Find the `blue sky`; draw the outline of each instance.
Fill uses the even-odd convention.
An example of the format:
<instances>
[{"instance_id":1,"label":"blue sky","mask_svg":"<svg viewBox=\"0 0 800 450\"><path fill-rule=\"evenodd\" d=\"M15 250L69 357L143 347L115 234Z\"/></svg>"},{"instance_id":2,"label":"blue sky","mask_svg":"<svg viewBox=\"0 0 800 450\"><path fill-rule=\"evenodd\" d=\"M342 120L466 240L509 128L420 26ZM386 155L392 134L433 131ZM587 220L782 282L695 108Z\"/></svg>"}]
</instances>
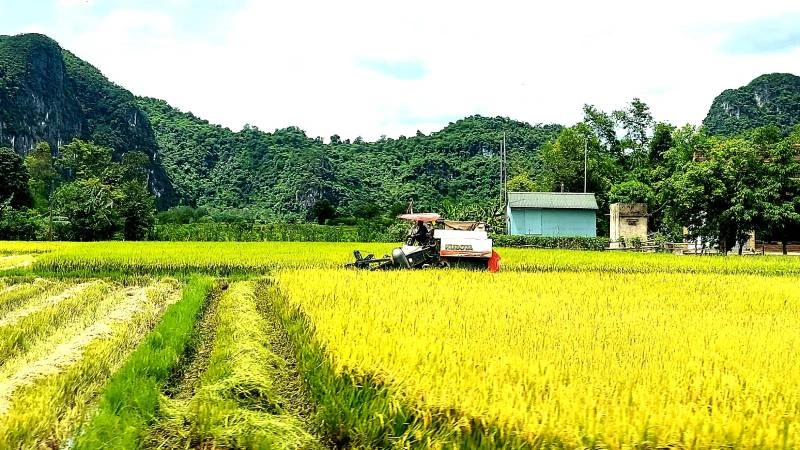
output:
<instances>
[{"instance_id":1,"label":"blue sky","mask_svg":"<svg viewBox=\"0 0 800 450\"><path fill-rule=\"evenodd\" d=\"M215 17L221 13L237 11L247 3L243 0L235 0L212 2L195 2L187 0L121 0L109 1L87 0L23 0L0 0L3 14L0 18L0 26L4 29L12 29L21 25L37 23L47 27L53 27L59 25L59 18L67 12L76 13L94 19L100 19L117 10L131 10L160 11L169 15L183 31L200 34L212 24Z\"/></svg>"},{"instance_id":2,"label":"blue sky","mask_svg":"<svg viewBox=\"0 0 800 450\"><path fill-rule=\"evenodd\" d=\"M733 27L723 47L725 51L735 54L762 54L790 52L800 47L800 13L793 13L786 15L780 15L748 21Z\"/></svg>"},{"instance_id":3,"label":"blue sky","mask_svg":"<svg viewBox=\"0 0 800 450\"><path fill-rule=\"evenodd\" d=\"M631 0L535 2L516 0L481 1L461 0L378 2L367 0L295 0L288 2L257 0L208 1L188 0L0 0L0 33L42 32L102 70L111 80L138 94L162 98L183 110L238 130L245 122L266 130L292 125L305 129L309 135L375 138L435 131L455 119L473 114L500 115L531 122L572 124L580 120L584 102L609 110L619 108L635 96L649 103L656 118L678 124L700 124L714 96L726 88L742 86L763 72L800 72L800 2L783 0L721 1L676 0L658 4Z\"/></svg>"},{"instance_id":4,"label":"blue sky","mask_svg":"<svg viewBox=\"0 0 800 450\"><path fill-rule=\"evenodd\" d=\"M380 74L400 80L417 80L423 78L427 72L425 65L420 61L390 61L379 59L367 59L360 62L361 67L378 72Z\"/></svg>"}]
</instances>

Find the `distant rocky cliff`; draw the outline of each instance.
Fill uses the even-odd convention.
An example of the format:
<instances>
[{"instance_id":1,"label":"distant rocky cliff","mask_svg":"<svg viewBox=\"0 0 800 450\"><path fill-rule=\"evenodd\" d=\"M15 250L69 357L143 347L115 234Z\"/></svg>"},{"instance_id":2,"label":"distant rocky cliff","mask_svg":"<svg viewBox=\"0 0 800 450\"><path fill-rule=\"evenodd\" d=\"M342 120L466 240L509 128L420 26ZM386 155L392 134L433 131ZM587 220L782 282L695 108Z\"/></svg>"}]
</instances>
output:
<instances>
[{"instance_id":1,"label":"distant rocky cliff","mask_svg":"<svg viewBox=\"0 0 800 450\"><path fill-rule=\"evenodd\" d=\"M0 146L9 146L23 156L39 142L47 141L54 150L76 138L88 140L113 148L116 158L131 150L141 150L150 157L151 165L150 185L162 208L174 202L173 188L162 166L153 131L146 116L136 104L136 98L128 91L112 83L95 68L62 48L52 39L37 33L14 36L0 36Z\"/></svg>"},{"instance_id":2,"label":"distant rocky cliff","mask_svg":"<svg viewBox=\"0 0 800 450\"><path fill-rule=\"evenodd\" d=\"M760 76L752 81L748 85L735 89L728 89L721 93L713 102L703 123L711 134L732 135L765 125L778 125L784 132L796 124L800 122L800 77L785 73L775 73Z\"/></svg>"}]
</instances>

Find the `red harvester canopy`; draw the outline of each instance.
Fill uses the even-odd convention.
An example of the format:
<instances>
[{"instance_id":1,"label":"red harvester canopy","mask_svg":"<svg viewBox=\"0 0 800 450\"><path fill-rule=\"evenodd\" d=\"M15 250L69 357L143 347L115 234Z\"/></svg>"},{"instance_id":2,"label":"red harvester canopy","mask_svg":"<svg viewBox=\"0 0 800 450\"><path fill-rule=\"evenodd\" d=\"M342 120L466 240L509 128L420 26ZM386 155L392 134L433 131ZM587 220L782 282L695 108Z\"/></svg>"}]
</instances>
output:
<instances>
[{"instance_id":1,"label":"red harvester canopy","mask_svg":"<svg viewBox=\"0 0 800 450\"><path fill-rule=\"evenodd\" d=\"M440 215L436 213L413 213L409 214L402 214L397 216L398 219L414 221L433 222L437 221L440 217Z\"/></svg>"}]
</instances>

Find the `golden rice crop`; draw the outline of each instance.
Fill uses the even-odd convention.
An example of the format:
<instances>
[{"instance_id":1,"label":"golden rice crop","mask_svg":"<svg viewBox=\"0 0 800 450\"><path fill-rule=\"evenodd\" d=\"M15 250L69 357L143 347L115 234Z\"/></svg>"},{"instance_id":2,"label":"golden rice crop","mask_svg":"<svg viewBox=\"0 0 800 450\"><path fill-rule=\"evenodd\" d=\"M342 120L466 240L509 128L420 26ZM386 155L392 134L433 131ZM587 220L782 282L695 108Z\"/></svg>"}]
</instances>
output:
<instances>
[{"instance_id":1,"label":"golden rice crop","mask_svg":"<svg viewBox=\"0 0 800 450\"><path fill-rule=\"evenodd\" d=\"M200 271L225 275L235 273L259 273L278 268L337 268L353 260L352 251L357 249L380 256L389 253L398 243L318 243L296 242L92 242L84 243L0 242L0 254L40 253L29 257L34 270L59 273L72 272L85 272L89 275L96 272L161 273L173 274ZM726 257L716 256L680 256L669 254L651 254L533 249L500 249L503 270L532 272L553 271L590 271L632 273L706 273L774 275L800 275L800 259L792 257L770 256Z\"/></svg>"},{"instance_id":2,"label":"golden rice crop","mask_svg":"<svg viewBox=\"0 0 800 450\"><path fill-rule=\"evenodd\" d=\"M389 251L391 246L376 244L328 243L268 242L101 242L97 243L76 243L53 248L52 252L41 255L33 265L34 269L57 273L78 272L96 273L100 271L146 273L183 273L199 271L225 275L233 273L258 273L281 267L303 268L308 267L340 267L351 260L353 248L363 248L381 255L383 251ZM0 243L0 252L5 244Z\"/></svg>"},{"instance_id":3,"label":"golden rice crop","mask_svg":"<svg viewBox=\"0 0 800 450\"><path fill-rule=\"evenodd\" d=\"M376 272L318 269L280 271L277 285L310 319L316 338L339 373L371 374L391 386L395 398L413 407L420 417L450 416L451 423L495 425L534 443L546 438L569 447L648 448L671 445L681 448L800 448L800 360L796 356L800 343L800 295L796 278L782 277L574 272L488 274L460 271Z\"/></svg>"},{"instance_id":4,"label":"golden rice crop","mask_svg":"<svg viewBox=\"0 0 800 450\"><path fill-rule=\"evenodd\" d=\"M35 301L37 297L60 291L65 288L64 284L40 278L38 278L29 283L16 283L0 291L0 318L4 317L9 312L31 301Z\"/></svg>"},{"instance_id":5,"label":"golden rice crop","mask_svg":"<svg viewBox=\"0 0 800 450\"><path fill-rule=\"evenodd\" d=\"M41 340L51 334L62 326L71 324L81 318L85 318L84 327L97 320L101 311L98 307L102 302L98 301L108 289L99 289L83 292L96 283L85 283L72 287L58 294L37 299L24 308L13 311L0 319L0 367L12 357L24 353Z\"/></svg>"}]
</instances>

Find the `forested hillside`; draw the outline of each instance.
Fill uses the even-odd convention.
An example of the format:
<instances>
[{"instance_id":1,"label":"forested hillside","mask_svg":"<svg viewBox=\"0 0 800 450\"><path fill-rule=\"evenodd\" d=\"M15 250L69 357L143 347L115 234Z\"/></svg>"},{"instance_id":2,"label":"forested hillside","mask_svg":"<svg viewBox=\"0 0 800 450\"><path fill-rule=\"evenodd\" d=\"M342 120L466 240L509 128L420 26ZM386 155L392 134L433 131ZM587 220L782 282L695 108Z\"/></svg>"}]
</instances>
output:
<instances>
[{"instance_id":1,"label":"forested hillside","mask_svg":"<svg viewBox=\"0 0 800 450\"><path fill-rule=\"evenodd\" d=\"M776 125L785 133L794 125L800 122L800 77L786 73L775 73L759 76L747 85L736 89L728 89L721 93L713 102L703 124L707 127L709 134L734 135L759 127L769 125Z\"/></svg>"},{"instance_id":2,"label":"forested hillside","mask_svg":"<svg viewBox=\"0 0 800 450\"><path fill-rule=\"evenodd\" d=\"M557 125L534 126L504 118L470 117L453 123L436 133L365 142L359 138L352 141L333 136L325 144L321 138L310 138L300 129L293 127L266 133L248 125L240 132L233 132L177 110L158 99L139 99L139 104L153 124L165 168L173 181L178 198L188 205L221 208L247 209L251 214L274 219L306 219L309 212L318 201L330 202L339 214L369 217L404 205L410 197L420 206L434 207L445 201L460 203L483 203L499 198L499 144L505 131L508 137L509 158L520 161L519 168L531 161L540 146L557 135L561 128Z\"/></svg>"},{"instance_id":3,"label":"forested hillside","mask_svg":"<svg viewBox=\"0 0 800 450\"><path fill-rule=\"evenodd\" d=\"M499 197L499 144L504 132L508 137L510 157L530 165L537 148L561 130L559 125L534 126L504 118L470 117L450 125L438 133L367 142L359 138L350 141L334 136L327 139L309 137L296 126L267 133L248 126L236 133L177 110L157 99L139 98L108 80L96 69L43 35L0 36L0 146L12 147L21 157L30 153L38 142L47 142L56 157L59 148L77 138L111 149L116 162L129 151L140 150L150 158L150 186L161 209L180 204L223 210L262 220L306 220L313 217L313 207L319 204L339 215L368 217L385 213L413 198L421 207L434 207L443 203L483 203Z\"/></svg>"}]
</instances>

